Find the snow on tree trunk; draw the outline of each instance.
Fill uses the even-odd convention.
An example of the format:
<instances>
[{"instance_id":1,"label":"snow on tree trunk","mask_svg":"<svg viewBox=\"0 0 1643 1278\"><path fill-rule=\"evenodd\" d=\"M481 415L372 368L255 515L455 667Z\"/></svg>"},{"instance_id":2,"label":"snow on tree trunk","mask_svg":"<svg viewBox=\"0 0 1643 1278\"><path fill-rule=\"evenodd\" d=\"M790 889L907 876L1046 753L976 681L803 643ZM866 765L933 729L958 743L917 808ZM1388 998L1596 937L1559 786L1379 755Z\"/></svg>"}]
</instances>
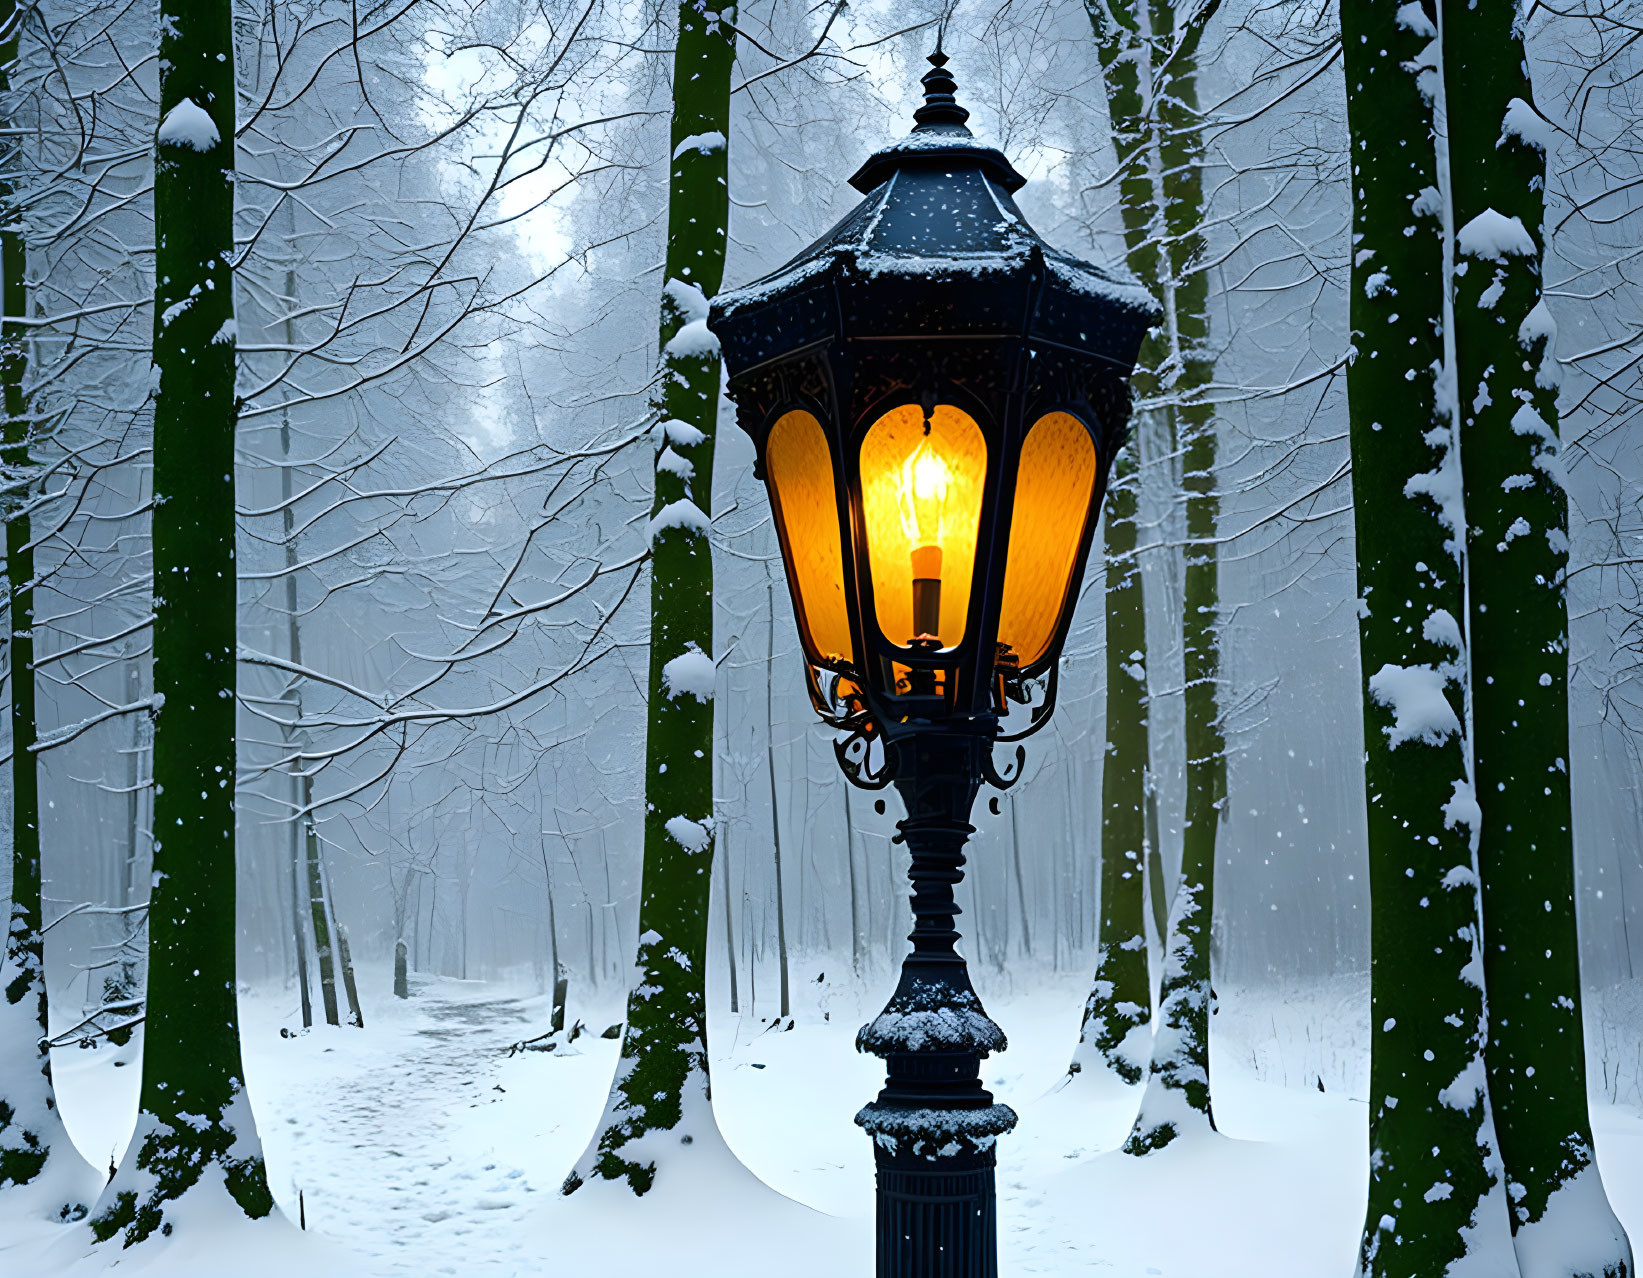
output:
<instances>
[{"instance_id":1,"label":"snow on tree trunk","mask_svg":"<svg viewBox=\"0 0 1643 1278\"><path fill-rule=\"evenodd\" d=\"M1074 1075L1101 1065L1126 1084L1140 1083L1150 1054L1151 999L1144 917L1145 778L1148 752L1143 583L1136 551L1139 480L1132 444L1118 456L1106 503L1106 699L1107 737L1102 784L1100 919L1095 974L1071 1068Z\"/></svg>"},{"instance_id":2,"label":"snow on tree trunk","mask_svg":"<svg viewBox=\"0 0 1643 1278\"><path fill-rule=\"evenodd\" d=\"M0 276L5 320L0 325L0 405L4 413L0 459L10 491L5 496L9 689L11 694L11 794L12 868L11 901L0 971L0 1193L30 1185L36 1211L61 1220L83 1216L96 1191L97 1176L70 1142L57 1108L48 1041L48 993L45 979L39 798L33 620L35 569L30 516L33 426L29 391L27 332L22 322L27 298L27 244L13 202L18 192L0 167ZM0 99L8 116L11 99L10 69L17 58L19 25L14 3L0 3L0 30L9 34L0 45Z\"/></svg>"},{"instance_id":3,"label":"snow on tree trunk","mask_svg":"<svg viewBox=\"0 0 1643 1278\"><path fill-rule=\"evenodd\" d=\"M1183 626L1186 798L1179 883L1170 910L1160 1002L1163 1022L1154 1053L1153 1078L1169 1087L1174 1077L1192 1111L1213 1127L1209 1087L1209 1018L1213 1002L1211 949L1217 833L1226 798L1225 744L1217 697L1220 675L1216 471L1217 449L1212 407L1196 397L1211 378L1213 365L1208 350L1207 278L1196 262L1204 247L1199 231L1204 211L1201 167L1204 161L1194 77L1201 22L1176 35L1174 50L1157 88L1164 226L1170 238L1168 288L1170 371L1164 389L1180 401L1177 437L1183 452L1187 547L1184 580ZM1165 1143L1168 1124L1146 1128L1151 1107L1145 1103L1130 1144ZM1169 1032L1179 1022L1179 1040L1172 1046ZM1171 15L1173 6L1158 5L1154 11Z\"/></svg>"},{"instance_id":4,"label":"snow on tree trunk","mask_svg":"<svg viewBox=\"0 0 1643 1278\"><path fill-rule=\"evenodd\" d=\"M1115 461L1114 480L1106 507L1106 749L1103 768L1101 847L1102 885L1096 969L1071 1067L1076 1075L1098 1060L1126 1084L1140 1082L1150 1053L1151 986L1146 945L1133 946L1133 938L1144 935L1144 879L1135 873L1134 859L1145 841L1145 781L1149 760L1144 597L1141 562L1136 552L1140 481L1133 443ZM1156 137L1149 121L1151 42L1141 35L1151 27L1144 0L1088 0L1087 7L1101 64L1116 152L1121 166L1120 205L1129 267L1142 279L1155 280L1160 276L1157 194L1148 160ZM1165 362L1164 344L1155 332L1146 339L1133 378L1138 399L1156 395L1156 369Z\"/></svg>"},{"instance_id":5,"label":"snow on tree trunk","mask_svg":"<svg viewBox=\"0 0 1643 1278\"><path fill-rule=\"evenodd\" d=\"M1354 203L1350 316L1355 353L1347 372L1358 576L1371 912L1371 1175L1358 1270L1366 1278L1441 1275L1464 1256L1500 1244L1504 1222L1480 1055L1486 1028L1471 796L1464 737L1463 552L1450 385L1444 375L1444 247L1434 129L1436 32L1429 6L1387 2L1344 6L1343 37Z\"/></svg>"},{"instance_id":6,"label":"snow on tree trunk","mask_svg":"<svg viewBox=\"0 0 1643 1278\"><path fill-rule=\"evenodd\" d=\"M674 59L668 235L659 337L662 366L651 538L651 622L644 850L636 988L631 991L619 1065L596 1136L564 1184L569 1193L592 1177L625 1182L637 1195L649 1191L665 1153L719 1141L707 1100L708 1068L705 984L713 842L713 582L708 530L714 447L722 380L718 345L706 328L707 304L722 282L728 215L727 158L730 82L735 47L734 4L713 11L701 0L682 0Z\"/></svg>"},{"instance_id":7,"label":"snow on tree trunk","mask_svg":"<svg viewBox=\"0 0 1643 1278\"><path fill-rule=\"evenodd\" d=\"M1160 1150L1188 1132L1214 1129L1208 1070L1209 989L1207 980L1200 972L1200 955L1207 955L1208 912L1198 901L1198 886L1183 874L1176 888L1168 917L1159 1000L1159 1024L1153 1039L1147 1086L1137 1118L1123 1147L1124 1152L1139 1157Z\"/></svg>"},{"instance_id":8,"label":"snow on tree trunk","mask_svg":"<svg viewBox=\"0 0 1643 1278\"><path fill-rule=\"evenodd\" d=\"M1594 1159L1587 1100L1575 906L1568 733L1567 497L1558 428L1555 328L1541 288L1548 124L1535 111L1517 5L1442 3L1443 45L1466 53L1443 59L1446 100L1466 107L1450 114L1449 133L1456 247L1454 302L1461 469L1467 515L1475 785L1481 820L1478 850L1485 926L1483 966L1492 1012L1485 1064L1510 1201L1514 1242L1523 1278L1624 1275L1633 1271L1629 1244L1607 1201Z\"/></svg>"},{"instance_id":9,"label":"snow on tree trunk","mask_svg":"<svg viewBox=\"0 0 1643 1278\"><path fill-rule=\"evenodd\" d=\"M4 416L0 461L4 469L9 636L7 655L10 694L12 877L9 920L0 967L0 1189L38 1182L49 1213L83 1214L89 1170L67 1137L56 1104L48 1043L48 1008L45 978L40 845L36 702L33 632L34 560L30 511L31 431L25 315L27 252L8 166L0 166L0 265L5 320L0 325L0 391ZM11 106L10 69L18 54L18 23L13 0L0 1L0 30L9 34L0 45L0 103ZM58 1165L66 1169L62 1178L49 1173Z\"/></svg>"},{"instance_id":10,"label":"snow on tree trunk","mask_svg":"<svg viewBox=\"0 0 1643 1278\"><path fill-rule=\"evenodd\" d=\"M235 336L232 274L235 106L230 4L225 0L164 0L158 16L159 122L155 160L154 437L153 502L155 785L148 997L138 1122L127 1155L96 1208L92 1228L102 1240L122 1232L127 1246L188 1221L171 1210L183 1195L227 1193L249 1218L272 1211L259 1140L245 1089L237 1026L235 945L236 595L234 494Z\"/></svg>"},{"instance_id":11,"label":"snow on tree trunk","mask_svg":"<svg viewBox=\"0 0 1643 1278\"><path fill-rule=\"evenodd\" d=\"M1131 266L1158 282L1165 322L1143 347L1136 386L1142 403L1155 396L1170 431L1170 446L1184 449L1187 537L1183 615L1186 806L1181 867L1165 944L1165 973L1160 993L1162 1020L1148 1068L1148 1093L1125 1149L1139 1154L1163 1147L1190 1121L1213 1127L1209 1094L1210 937L1216 836L1226 790L1225 752L1216 693L1219 676L1216 451L1212 409L1197 397L1210 378L1206 276L1194 268L1203 248L1202 118L1197 108L1196 53L1204 28L1217 5L1199 5L1178 22L1173 0L1086 0L1108 83L1109 110L1122 164L1121 205ZM1142 892L1136 891L1134 935L1143 936ZM1139 766L1144 781L1146 750L1143 730ZM1104 843L1103 857L1129 853ZM1144 826L1144 792L1138 811Z\"/></svg>"}]
</instances>

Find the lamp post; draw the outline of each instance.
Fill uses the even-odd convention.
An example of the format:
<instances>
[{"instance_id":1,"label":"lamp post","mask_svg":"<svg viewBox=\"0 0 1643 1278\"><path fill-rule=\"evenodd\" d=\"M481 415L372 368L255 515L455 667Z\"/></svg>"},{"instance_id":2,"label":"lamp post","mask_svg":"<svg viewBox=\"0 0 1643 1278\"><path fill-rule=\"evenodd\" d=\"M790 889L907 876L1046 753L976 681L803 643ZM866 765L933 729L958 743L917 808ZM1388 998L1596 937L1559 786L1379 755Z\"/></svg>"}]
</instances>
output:
<instances>
[{"instance_id":1,"label":"lamp post","mask_svg":"<svg viewBox=\"0 0 1643 1278\"><path fill-rule=\"evenodd\" d=\"M973 990L954 928L972 807L983 781L1004 789L1020 775L1024 746L1001 772L993 752L1045 725L1054 706L1056 671L1111 462L1130 417L1128 376L1157 306L1129 276L1065 255L1039 239L1010 198L1025 182L1001 152L974 139L938 48L911 135L876 152L850 180L866 198L824 237L776 272L717 298L707 321L721 343L740 424L752 437L773 508L815 709L841 735L834 748L849 782L868 789L895 785L907 812L897 828L911 855L913 933L898 985L884 1011L858 1033L857 1046L886 1060L887 1085L855 1118L874 1140L877 1169L877 1272L881 1278L994 1278L997 1272L994 1144L1016 1121L980 1084L980 1062L1007 1042Z\"/></svg>"}]
</instances>

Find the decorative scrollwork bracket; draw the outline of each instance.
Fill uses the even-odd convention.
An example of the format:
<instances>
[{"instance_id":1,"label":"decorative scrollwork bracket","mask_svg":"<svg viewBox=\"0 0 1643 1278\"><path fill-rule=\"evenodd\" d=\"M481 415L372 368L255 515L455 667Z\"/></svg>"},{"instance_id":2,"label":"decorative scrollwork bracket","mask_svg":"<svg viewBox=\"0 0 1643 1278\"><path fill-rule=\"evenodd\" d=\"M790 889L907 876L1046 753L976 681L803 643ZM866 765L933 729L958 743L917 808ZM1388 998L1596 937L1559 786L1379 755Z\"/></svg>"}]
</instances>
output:
<instances>
[{"instance_id":1,"label":"decorative scrollwork bracket","mask_svg":"<svg viewBox=\"0 0 1643 1278\"><path fill-rule=\"evenodd\" d=\"M1014 767L1007 772L1001 772L994 760L991 748L981 755L983 775L986 781L1001 791L1010 789L1020 780L1024 772L1027 752L1025 746L1017 745L1014 754Z\"/></svg>"}]
</instances>

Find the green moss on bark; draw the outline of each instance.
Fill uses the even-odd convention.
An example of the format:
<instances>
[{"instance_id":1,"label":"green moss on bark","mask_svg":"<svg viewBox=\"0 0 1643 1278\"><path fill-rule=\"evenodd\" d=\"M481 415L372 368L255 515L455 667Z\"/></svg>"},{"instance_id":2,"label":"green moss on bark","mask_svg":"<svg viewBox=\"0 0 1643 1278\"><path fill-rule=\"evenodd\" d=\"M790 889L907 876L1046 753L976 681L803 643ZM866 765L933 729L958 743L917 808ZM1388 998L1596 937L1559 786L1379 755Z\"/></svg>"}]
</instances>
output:
<instances>
[{"instance_id":1,"label":"green moss on bark","mask_svg":"<svg viewBox=\"0 0 1643 1278\"><path fill-rule=\"evenodd\" d=\"M682 0L675 57L667 254L659 333L662 367L656 446L658 461L671 451L669 463L656 465L651 528L651 624L643 868L636 988L630 992L619 1069L595 1140L564 1185L569 1193L591 1177L624 1181L639 1195L649 1191L657 1174L654 1144L634 1144L655 1132L687 1145L697 1139L686 1114L705 1112L708 1071L705 984L713 842L713 700L700 683L713 649L713 574L707 531L721 378L719 351L705 327L707 304L722 283L728 215L727 156L730 83L735 51L734 6L711 10L699 0Z\"/></svg>"},{"instance_id":2,"label":"green moss on bark","mask_svg":"<svg viewBox=\"0 0 1643 1278\"><path fill-rule=\"evenodd\" d=\"M1466 811L1467 761L1464 735L1463 584L1452 429L1439 397L1443 363L1444 249L1435 151L1432 72L1423 72L1436 34L1432 10L1387 1L1346 6L1342 14L1354 205L1350 314L1355 352L1347 372L1359 594L1372 946L1371 1175L1359 1270L1369 1278L1408 1278L1445 1273L1477 1235L1505 1225L1487 1138L1488 1111L1481 1064L1485 1011L1479 944L1479 903ZM1412 694L1423 689L1430 699L1423 709Z\"/></svg>"},{"instance_id":3,"label":"green moss on bark","mask_svg":"<svg viewBox=\"0 0 1643 1278\"><path fill-rule=\"evenodd\" d=\"M1186 798L1181 867L1165 948L1165 972L1160 995L1165 1031L1156 1037L1148 1070L1149 1088L1174 1094L1148 1097L1126 1149L1139 1154L1173 1140L1183 1114L1196 1112L1212 1127L1208 1057L1215 844L1226 791L1225 748L1218 705L1219 653L1216 450L1213 409L1198 397L1212 375L1213 357L1208 348L1207 278L1195 268L1204 248L1200 230L1204 214L1202 121L1197 108L1197 49L1217 4L1197 5L1178 26L1174 0L1086 0L1105 74L1109 108L1121 170L1121 207L1130 266L1145 280L1157 282L1165 321L1143 345L1134 381L1140 400L1166 393L1169 402L1158 408L1171 450L1183 450L1187 546L1182 607ZM1147 753L1145 726L1134 726L1144 707L1120 697L1114 708L1132 721L1118 722L1110 709L1108 736L1131 760L1108 765L1125 783L1134 768L1144 777ZM1139 858L1142 838L1119 821L1102 847L1105 861ZM1139 882L1133 899L1134 933L1142 934ZM1145 790L1135 808L1144 835Z\"/></svg>"},{"instance_id":4,"label":"green moss on bark","mask_svg":"<svg viewBox=\"0 0 1643 1278\"><path fill-rule=\"evenodd\" d=\"M1118 457L1105 505L1106 595L1106 702L1107 740L1103 766L1100 912L1096 968L1072 1065L1074 1074L1101 1065L1126 1084L1141 1082L1147 1054L1135 1050L1151 1022L1151 998L1144 920L1145 787L1148 755L1143 580L1136 552L1139 476L1132 443Z\"/></svg>"},{"instance_id":5,"label":"green moss on bark","mask_svg":"<svg viewBox=\"0 0 1643 1278\"><path fill-rule=\"evenodd\" d=\"M1576 920L1569 758L1567 570L1568 505L1558 427L1554 324L1543 300L1542 269L1546 158L1535 139L1551 132L1536 117L1518 11L1515 6L1442 2L1443 43L1452 53L1442 61L1447 101L1467 108L1450 112L1449 142L1456 242L1454 297L1456 369L1469 570L1474 768L1481 827L1478 849L1485 926L1483 966L1492 1013L1485 1059L1497 1134L1511 1196L1511 1223L1527 1278L1553 1278L1524 1236L1547 1217L1553 1195L1580 1176L1597 1177L1588 1112ZM1632 1271L1630 1245L1595 1185L1564 1209L1555 1236L1577 1232L1588 1254L1608 1243L1608 1260L1596 1269L1561 1260L1556 1275L1615 1278Z\"/></svg>"}]
</instances>

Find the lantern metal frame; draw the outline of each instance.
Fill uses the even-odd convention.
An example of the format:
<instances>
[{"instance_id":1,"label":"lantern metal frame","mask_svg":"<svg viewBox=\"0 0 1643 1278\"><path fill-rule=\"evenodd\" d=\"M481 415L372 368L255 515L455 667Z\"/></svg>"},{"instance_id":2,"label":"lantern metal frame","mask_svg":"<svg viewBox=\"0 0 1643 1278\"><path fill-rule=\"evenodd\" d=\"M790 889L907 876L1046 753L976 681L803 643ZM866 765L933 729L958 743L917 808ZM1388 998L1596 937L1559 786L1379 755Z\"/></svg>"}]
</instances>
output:
<instances>
[{"instance_id":1,"label":"lantern metal frame","mask_svg":"<svg viewBox=\"0 0 1643 1278\"><path fill-rule=\"evenodd\" d=\"M980 1085L980 1062L1007 1043L972 988L954 926L973 804L983 782L1005 789L1021 777L1026 747L1001 771L992 753L1045 727L1054 709L1060 657L1084 575L1111 463L1125 435L1131 408L1128 379L1145 333L1160 317L1152 297L1125 272L1079 260L1045 243L1010 198L1026 181L1000 152L973 139L938 45L912 135L876 152L850 180L866 198L831 230L781 269L714 299L707 325L720 340L739 423L756 446L755 473L768 484L804 654L807 686L818 715L836 731L837 760L850 783L871 790L894 784L908 811L895 836L909 847L914 926L898 986L883 1012L857 1034L857 1047L887 1061L887 1086L856 1118L874 1139L878 1179L877 1271L881 1278L992 1278L997 1274L994 1144L1016 1119ZM878 626L861 465L862 442L884 414L909 403L930 417L938 404L959 408L975 422L987 447L964 632L949 648L927 637L900 644ZM1047 647L1026 666L997 644L1023 448L1034 425L1056 412L1069 414L1089 432L1095 454L1089 501ZM849 659L817 650L777 483L767 476L767 448L774 425L794 409L811 414L826 440L839 533L839 577L852 651Z\"/></svg>"}]
</instances>

